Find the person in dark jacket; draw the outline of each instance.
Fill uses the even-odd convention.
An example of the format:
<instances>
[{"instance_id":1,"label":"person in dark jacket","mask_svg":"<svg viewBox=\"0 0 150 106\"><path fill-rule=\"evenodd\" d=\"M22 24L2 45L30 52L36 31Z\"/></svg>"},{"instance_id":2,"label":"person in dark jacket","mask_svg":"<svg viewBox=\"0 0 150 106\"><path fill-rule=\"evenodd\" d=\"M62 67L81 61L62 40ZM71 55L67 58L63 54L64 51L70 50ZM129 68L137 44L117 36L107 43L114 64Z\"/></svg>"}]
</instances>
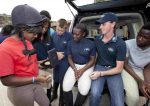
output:
<instances>
[{"instance_id":1,"label":"person in dark jacket","mask_svg":"<svg viewBox=\"0 0 150 106\"><path fill-rule=\"evenodd\" d=\"M39 34L37 38L33 41L32 40L33 45L36 50L37 56L38 61L40 70L40 75L50 75L52 74L52 70L50 69L50 65L49 67L45 65L45 67L40 64L42 64L47 61L48 62L49 62L48 59L49 61L48 57L48 53L47 53L51 48L52 50L52 44L51 46L52 41L50 40L52 40L50 35L49 34L48 30L50 26L49 20L46 16L42 15L41 14L42 18L42 33ZM47 95L50 101L51 99L51 80L49 80L49 81L44 84L46 85L42 85L47 88Z\"/></svg>"},{"instance_id":2,"label":"person in dark jacket","mask_svg":"<svg viewBox=\"0 0 150 106\"><path fill-rule=\"evenodd\" d=\"M57 90L60 83L60 93L59 102L59 106L63 106L64 105L63 100L63 93L62 84L65 73L67 70L69 66L67 58L67 46L68 42L72 39L72 34L66 31L67 27L67 21L64 19L59 19L57 22L56 28L56 32L52 35L52 42L53 42L52 44L55 49L56 49L59 62L58 63L54 68L53 75L54 81L52 91L52 97L51 102L55 99L57 98Z\"/></svg>"},{"instance_id":3,"label":"person in dark jacket","mask_svg":"<svg viewBox=\"0 0 150 106\"><path fill-rule=\"evenodd\" d=\"M0 35L0 43L4 42L2 41L4 40L11 35L12 35L14 27L11 25L6 25L3 27L2 28Z\"/></svg>"}]
</instances>

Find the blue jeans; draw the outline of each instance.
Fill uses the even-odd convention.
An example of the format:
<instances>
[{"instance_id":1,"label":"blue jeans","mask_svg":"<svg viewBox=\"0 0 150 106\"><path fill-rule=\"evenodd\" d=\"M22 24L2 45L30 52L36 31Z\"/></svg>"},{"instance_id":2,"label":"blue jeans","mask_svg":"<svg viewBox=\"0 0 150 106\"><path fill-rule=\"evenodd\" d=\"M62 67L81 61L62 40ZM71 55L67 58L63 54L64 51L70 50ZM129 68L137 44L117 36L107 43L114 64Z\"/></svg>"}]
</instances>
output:
<instances>
[{"instance_id":1,"label":"blue jeans","mask_svg":"<svg viewBox=\"0 0 150 106\"><path fill-rule=\"evenodd\" d=\"M108 87L108 89L110 93L111 99L111 106L124 106L124 90L123 83L122 79L121 74L115 74L117 75L107 76L99 77L98 79L94 80L92 80L90 95L90 106L100 106L101 98L105 82L106 80ZM96 70L105 71L109 70L111 68L103 67L105 66L96 65L95 70L96 72Z\"/></svg>"}]
</instances>

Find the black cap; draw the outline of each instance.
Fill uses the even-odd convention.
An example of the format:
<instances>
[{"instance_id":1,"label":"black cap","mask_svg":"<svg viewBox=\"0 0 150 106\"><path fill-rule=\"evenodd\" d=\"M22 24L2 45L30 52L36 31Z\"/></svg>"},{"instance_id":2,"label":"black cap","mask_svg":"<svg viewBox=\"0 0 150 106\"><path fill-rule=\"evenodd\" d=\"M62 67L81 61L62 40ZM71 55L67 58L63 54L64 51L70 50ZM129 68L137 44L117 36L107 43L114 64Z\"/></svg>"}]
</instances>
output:
<instances>
[{"instance_id":1,"label":"black cap","mask_svg":"<svg viewBox=\"0 0 150 106\"><path fill-rule=\"evenodd\" d=\"M100 16L100 19L96 20L96 24L102 24L109 21L113 22L117 22L118 21L118 17L113 13L111 12L107 12L109 13L105 13Z\"/></svg>"},{"instance_id":2,"label":"black cap","mask_svg":"<svg viewBox=\"0 0 150 106\"><path fill-rule=\"evenodd\" d=\"M31 27L38 26L39 26L39 25L42 20L42 18L39 12L34 8L30 6L25 4L26 5L19 5L14 8L11 14L12 19L12 23L14 26L22 24L20 25L26 25Z\"/></svg>"}]
</instances>

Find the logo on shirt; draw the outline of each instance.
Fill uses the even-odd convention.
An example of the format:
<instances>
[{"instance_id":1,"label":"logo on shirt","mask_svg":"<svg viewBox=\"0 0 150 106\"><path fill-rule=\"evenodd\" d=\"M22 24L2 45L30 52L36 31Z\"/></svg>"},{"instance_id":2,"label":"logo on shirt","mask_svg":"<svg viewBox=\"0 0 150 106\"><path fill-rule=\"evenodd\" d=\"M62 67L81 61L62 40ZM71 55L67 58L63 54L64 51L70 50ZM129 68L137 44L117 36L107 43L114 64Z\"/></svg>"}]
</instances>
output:
<instances>
[{"instance_id":1,"label":"logo on shirt","mask_svg":"<svg viewBox=\"0 0 150 106\"><path fill-rule=\"evenodd\" d=\"M110 52L114 52L114 49L111 47L109 47L108 50Z\"/></svg>"},{"instance_id":2,"label":"logo on shirt","mask_svg":"<svg viewBox=\"0 0 150 106\"><path fill-rule=\"evenodd\" d=\"M90 51L90 48L85 48L84 51Z\"/></svg>"},{"instance_id":3,"label":"logo on shirt","mask_svg":"<svg viewBox=\"0 0 150 106\"><path fill-rule=\"evenodd\" d=\"M81 50L80 55L86 56L89 55L90 51L89 53L90 49L91 48L85 48Z\"/></svg>"},{"instance_id":4,"label":"logo on shirt","mask_svg":"<svg viewBox=\"0 0 150 106\"><path fill-rule=\"evenodd\" d=\"M51 43L46 43L46 46L49 46L50 44Z\"/></svg>"},{"instance_id":5,"label":"logo on shirt","mask_svg":"<svg viewBox=\"0 0 150 106\"><path fill-rule=\"evenodd\" d=\"M66 44L67 44L67 41L64 41L61 43Z\"/></svg>"}]
</instances>

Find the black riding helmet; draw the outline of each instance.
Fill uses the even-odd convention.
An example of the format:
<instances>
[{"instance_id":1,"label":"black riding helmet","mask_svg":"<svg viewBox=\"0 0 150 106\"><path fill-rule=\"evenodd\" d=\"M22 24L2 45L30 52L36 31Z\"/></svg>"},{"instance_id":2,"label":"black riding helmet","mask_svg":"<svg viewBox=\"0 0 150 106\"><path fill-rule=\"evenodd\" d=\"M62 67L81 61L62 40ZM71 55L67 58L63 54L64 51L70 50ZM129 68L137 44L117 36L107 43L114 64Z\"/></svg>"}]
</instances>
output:
<instances>
[{"instance_id":1,"label":"black riding helmet","mask_svg":"<svg viewBox=\"0 0 150 106\"><path fill-rule=\"evenodd\" d=\"M32 50L28 50L25 40L25 38L24 38L22 29L26 29L27 30L31 29L35 27L40 27L42 23L42 18L39 12L34 8L26 4L24 5L19 5L15 7L12 11L11 15L12 21L12 25L16 28L16 32L18 32L19 36L21 39L25 47L25 50L23 50L23 54L26 55L31 55L35 54L35 50L34 49Z\"/></svg>"},{"instance_id":2,"label":"black riding helmet","mask_svg":"<svg viewBox=\"0 0 150 106\"><path fill-rule=\"evenodd\" d=\"M21 25L26 25L30 27L40 26L39 25L41 24L42 18L40 14L37 10L30 6L26 4L24 5L19 5L14 8L11 14L12 19L12 23L14 26Z\"/></svg>"}]
</instances>

